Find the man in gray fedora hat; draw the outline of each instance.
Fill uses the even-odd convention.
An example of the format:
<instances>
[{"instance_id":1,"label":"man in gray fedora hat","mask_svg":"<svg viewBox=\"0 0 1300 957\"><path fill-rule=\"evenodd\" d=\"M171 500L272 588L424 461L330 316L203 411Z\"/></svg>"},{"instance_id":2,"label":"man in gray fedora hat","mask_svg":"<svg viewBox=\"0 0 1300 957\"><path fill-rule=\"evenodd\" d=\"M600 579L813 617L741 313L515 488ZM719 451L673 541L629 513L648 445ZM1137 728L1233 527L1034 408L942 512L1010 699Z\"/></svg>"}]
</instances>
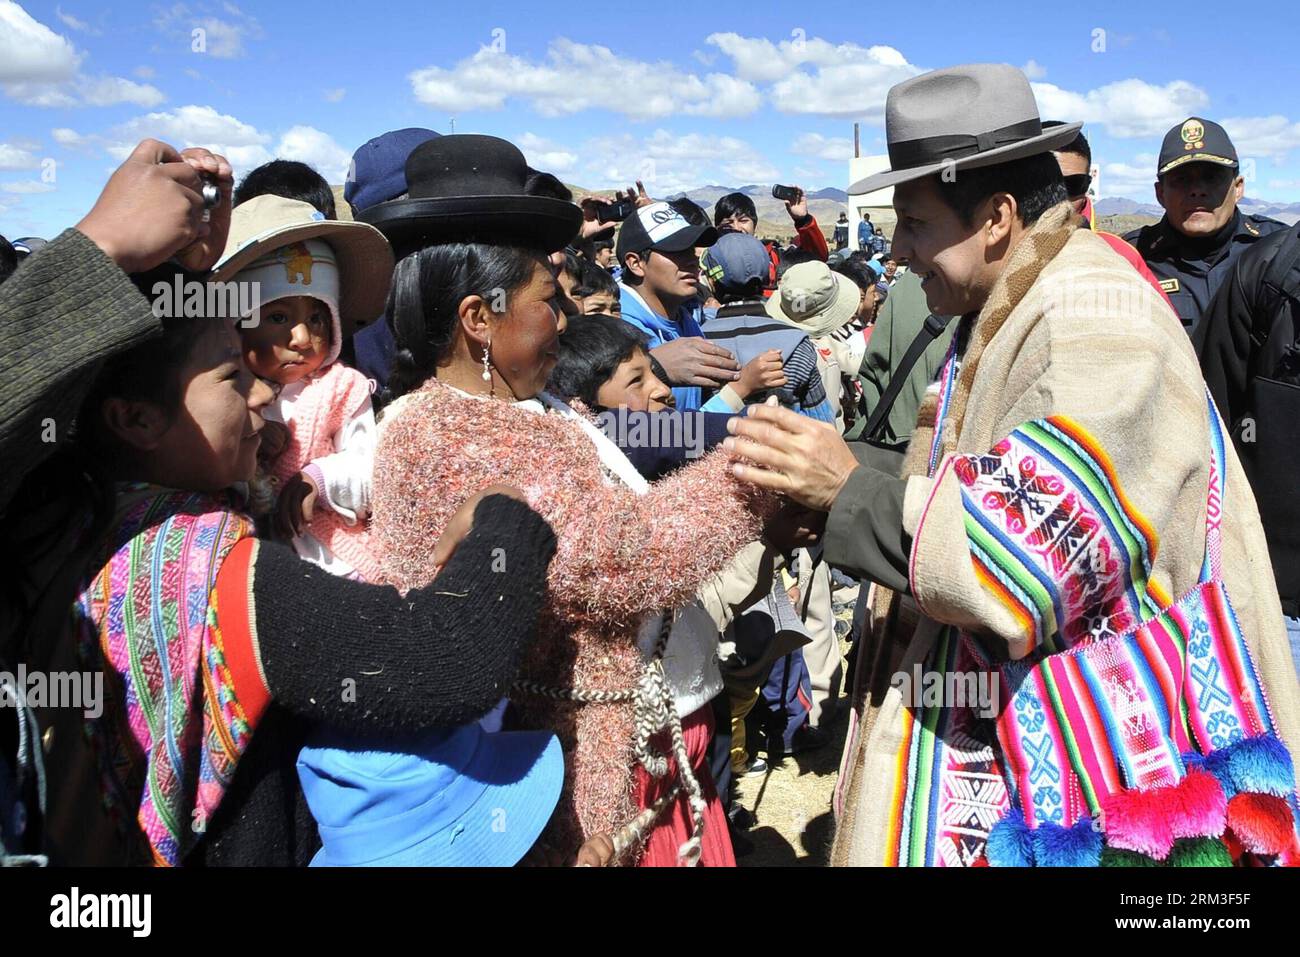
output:
<instances>
[{"instance_id":1,"label":"man in gray fedora hat","mask_svg":"<svg viewBox=\"0 0 1300 957\"><path fill-rule=\"evenodd\" d=\"M869 447L847 445L832 427L776 408L757 407L729 424L736 476L828 513L823 545L827 563L876 583L853 690L854 728L847 743L835 804L839 819L832 863L966 866L1007 861L989 830L1016 817L1092 833L1063 754L1047 754L1030 787L1008 788L1008 762L993 722L1005 706L992 663L1038 656L1121 634L1199 584L1205 549L1213 412L1188 337L1158 293L1098 236L1079 228L1052 152L1076 136L1079 123L1043 130L1030 84L1019 70L1006 65L972 65L932 71L891 88L885 108L890 169L852 186L853 194L894 186L894 252L920 277L930 312L961 317L939 379L927 391L901 468ZM1263 532L1242 469L1229 445L1218 472L1227 490L1221 525L1222 574L1283 739L1293 754L1300 745L1300 689L1290 663ZM992 678L990 694L963 698L961 677Z\"/></svg>"}]
</instances>

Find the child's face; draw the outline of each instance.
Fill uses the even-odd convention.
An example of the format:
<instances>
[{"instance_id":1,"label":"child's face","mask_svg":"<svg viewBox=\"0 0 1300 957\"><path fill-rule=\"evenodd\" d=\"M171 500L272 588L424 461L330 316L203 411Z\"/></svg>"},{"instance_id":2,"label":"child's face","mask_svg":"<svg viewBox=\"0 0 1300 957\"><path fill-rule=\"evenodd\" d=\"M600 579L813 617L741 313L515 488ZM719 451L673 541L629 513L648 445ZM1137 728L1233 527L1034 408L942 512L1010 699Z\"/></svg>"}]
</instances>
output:
<instances>
[{"instance_id":1,"label":"child's face","mask_svg":"<svg viewBox=\"0 0 1300 957\"><path fill-rule=\"evenodd\" d=\"M670 388L654 375L648 353L643 350L637 350L632 357L624 361L597 392L597 403L604 408L626 407L630 410L656 412L675 406L675 399Z\"/></svg>"},{"instance_id":2,"label":"child's face","mask_svg":"<svg viewBox=\"0 0 1300 957\"><path fill-rule=\"evenodd\" d=\"M158 466L154 473L158 483L181 489L216 492L253 477L263 421L261 411L272 397L272 389L252 375L241 355L239 339L229 323L213 321L200 335L180 373L181 402L176 414L147 453Z\"/></svg>"},{"instance_id":3,"label":"child's face","mask_svg":"<svg viewBox=\"0 0 1300 957\"><path fill-rule=\"evenodd\" d=\"M296 382L316 372L328 357L332 344L332 320L328 304L318 299L306 295L278 299L261 308L260 322L254 328L240 328L244 356L251 370L259 377L285 385Z\"/></svg>"},{"instance_id":4,"label":"child's face","mask_svg":"<svg viewBox=\"0 0 1300 957\"><path fill-rule=\"evenodd\" d=\"M584 315L599 314L621 317L621 306L619 297L609 293L598 293L582 298L581 303Z\"/></svg>"}]
</instances>

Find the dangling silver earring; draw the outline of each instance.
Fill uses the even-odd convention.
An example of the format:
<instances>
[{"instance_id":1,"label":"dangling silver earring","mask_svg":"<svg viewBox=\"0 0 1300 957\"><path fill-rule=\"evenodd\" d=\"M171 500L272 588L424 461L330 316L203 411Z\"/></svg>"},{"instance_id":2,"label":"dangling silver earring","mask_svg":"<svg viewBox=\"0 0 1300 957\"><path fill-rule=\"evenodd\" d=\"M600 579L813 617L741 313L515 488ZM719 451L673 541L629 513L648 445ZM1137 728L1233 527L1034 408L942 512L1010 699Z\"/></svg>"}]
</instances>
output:
<instances>
[{"instance_id":1,"label":"dangling silver earring","mask_svg":"<svg viewBox=\"0 0 1300 957\"><path fill-rule=\"evenodd\" d=\"M483 349L482 356L483 367L482 376L483 380L490 383L492 380L490 358L490 338L485 341Z\"/></svg>"}]
</instances>

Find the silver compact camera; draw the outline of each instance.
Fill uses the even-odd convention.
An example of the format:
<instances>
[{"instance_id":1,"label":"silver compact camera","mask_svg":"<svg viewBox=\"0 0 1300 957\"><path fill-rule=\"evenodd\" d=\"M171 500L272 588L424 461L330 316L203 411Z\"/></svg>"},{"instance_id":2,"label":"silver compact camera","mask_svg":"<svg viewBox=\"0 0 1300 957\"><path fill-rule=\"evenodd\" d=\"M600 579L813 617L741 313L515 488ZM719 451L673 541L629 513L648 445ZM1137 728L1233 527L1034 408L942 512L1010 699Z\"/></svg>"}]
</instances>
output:
<instances>
[{"instance_id":1,"label":"silver compact camera","mask_svg":"<svg viewBox=\"0 0 1300 957\"><path fill-rule=\"evenodd\" d=\"M209 176L203 175L202 196L205 208L210 209L219 205L221 198L220 190L216 183Z\"/></svg>"},{"instance_id":2,"label":"silver compact camera","mask_svg":"<svg viewBox=\"0 0 1300 957\"><path fill-rule=\"evenodd\" d=\"M205 174L200 174L202 181L201 194L204 206L201 221L207 223L210 219L211 210L219 205L221 201L221 190L210 176Z\"/></svg>"}]
</instances>

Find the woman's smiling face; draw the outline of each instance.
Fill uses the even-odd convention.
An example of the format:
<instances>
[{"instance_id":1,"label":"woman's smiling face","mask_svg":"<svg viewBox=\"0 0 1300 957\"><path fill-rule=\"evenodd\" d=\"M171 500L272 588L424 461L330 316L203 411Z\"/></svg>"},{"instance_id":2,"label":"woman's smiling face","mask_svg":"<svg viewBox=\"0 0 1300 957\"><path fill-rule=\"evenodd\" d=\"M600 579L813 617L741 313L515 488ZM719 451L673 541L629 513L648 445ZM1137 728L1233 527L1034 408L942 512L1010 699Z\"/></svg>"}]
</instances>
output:
<instances>
[{"instance_id":1,"label":"woman's smiling face","mask_svg":"<svg viewBox=\"0 0 1300 957\"><path fill-rule=\"evenodd\" d=\"M511 293L502 295L504 312L493 312L488 324L490 335L490 359L497 372L506 382L516 399L532 398L543 390L559 356L559 337L567 326L565 316L558 302L559 291L547 263L539 257L530 280ZM484 301L493 306L493 296Z\"/></svg>"},{"instance_id":2,"label":"woman's smiling face","mask_svg":"<svg viewBox=\"0 0 1300 957\"><path fill-rule=\"evenodd\" d=\"M175 488L214 492L253 478L263 422L261 411L273 396L270 387L251 373L241 353L239 338L230 324L219 320L194 320L206 323L179 373L180 401L165 429L157 437L155 446L147 451L148 456L165 475L157 472L155 481Z\"/></svg>"}]
</instances>

